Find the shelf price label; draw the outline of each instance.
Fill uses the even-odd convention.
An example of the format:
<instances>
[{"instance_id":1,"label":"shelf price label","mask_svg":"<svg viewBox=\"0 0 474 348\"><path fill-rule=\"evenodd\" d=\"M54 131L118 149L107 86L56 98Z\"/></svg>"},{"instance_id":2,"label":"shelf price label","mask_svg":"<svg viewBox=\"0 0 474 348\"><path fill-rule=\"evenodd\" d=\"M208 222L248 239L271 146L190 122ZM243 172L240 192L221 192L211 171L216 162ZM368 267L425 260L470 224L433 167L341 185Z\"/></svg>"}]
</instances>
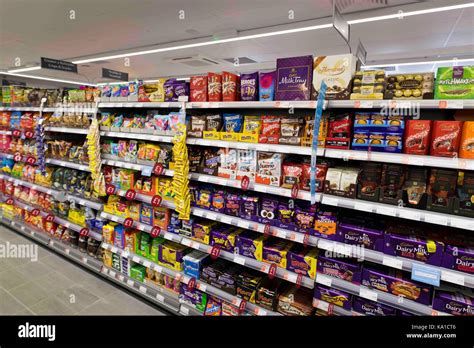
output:
<instances>
[{"instance_id":1,"label":"shelf price label","mask_svg":"<svg viewBox=\"0 0 474 348\"><path fill-rule=\"evenodd\" d=\"M24 133L26 138L29 138L30 139L34 137L34 132L30 130L29 130Z\"/></svg>"},{"instance_id":2,"label":"shelf price label","mask_svg":"<svg viewBox=\"0 0 474 348\"><path fill-rule=\"evenodd\" d=\"M12 136L16 137L20 137L21 135L21 131L17 129L14 129L12 132Z\"/></svg>"},{"instance_id":3,"label":"shelf price label","mask_svg":"<svg viewBox=\"0 0 474 348\"><path fill-rule=\"evenodd\" d=\"M243 299L242 299L239 305L239 312L242 313L243 313L246 307L247 301Z\"/></svg>"},{"instance_id":4,"label":"shelf price label","mask_svg":"<svg viewBox=\"0 0 474 348\"><path fill-rule=\"evenodd\" d=\"M292 187L291 192L291 198L295 199L296 198L298 197L299 189L298 184L295 183Z\"/></svg>"},{"instance_id":5,"label":"shelf price label","mask_svg":"<svg viewBox=\"0 0 474 348\"><path fill-rule=\"evenodd\" d=\"M107 184L106 187L106 191L107 195L114 195L116 190L115 186L111 184Z\"/></svg>"},{"instance_id":6,"label":"shelf price label","mask_svg":"<svg viewBox=\"0 0 474 348\"><path fill-rule=\"evenodd\" d=\"M128 189L125 194L125 198L130 201L134 200L136 196L136 191L132 189Z\"/></svg>"},{"instance_id":7,"label":"shelf price label","mask_svg":"<svg viewBox=\"0 0 474 348\"><path fill-rule=\"evenodd\" d=\"M241 180L241 189L245 191L248 190L250 182L249 178L248 176L244 176Z\"/></svg>"},{"instance_id":8,"label":"shelf price label","mask_svg":"<svg viewBox=\"0 0 474 348\"><path fill-rule=\"evenodd\" d=\"M155 175L159 176L163 174L164 170L164 169L163 165L159 163L155 163L155 164L152 171L154 175Z\"/></svg>"},{"instance_id":9,"label":"shelf price label","mask_svg":"<svg viewBox=\"0 0 474 348\"><path fill-rule=\"evenodd\" d=\"M35 210L34 208L31 212L32 215L36 217L37 216L40 214L40 210L35 208Z\"/></svg>"},{"instance_id":10,"label":"shelf price label","mask_svg":"<svg viewBox=\"0 0 474 348\"><path fill-rule=\"evenodd\" d=\"M192 277L188 282L187 286L189 291L193 291L196 287L196 278Z\"/></svg>"},{"instance_id":11,"label":"shelf price label","mask_svg":"<svg viewBox=\"0 0 474 348\"><path fill-rule=\"evenodd\" d=\"M152 203L153 207L157 207L161 206L162 202L162 197L159 195L154 195L151 200L151 205Z\"/></svg>"},{"instance_id":12,"label":"shelf price label","mask_svg":"<svg viewBox=\"0 0 474 348\"><path fill-rule=\"evenodd\" d=\"M89 234L89 229L86 228L82 228L80 231L80 236L85 237L87 237Z\"/></svg>"},{"instance_id":13,"label":"shelf price label","mask_svg":"<svg viewBox=\"0 0 474 348\"><path fill-rule=\"evenodd\" d=\"M439 286L440 284L441 273L440 269L435 268L420 264L416 263L413 263L412 268L411 279L417 281L418 281L435 286Z\"/></svg>"},{"instance_id":14,"label":"shelf price label","mask_svg":"<svg viewBox=\"0 0 474 348\"><path fill-rule=\"evenodd\" d=\"M45 219L46 219L47 222L53 222L55 220L55 216L51 214L48 214Z\"/></svg>"},{"instance_id":15,"label":"shelf price label","mask_svg":"<svg viewBox=\"0 0 474 348\"><path fill-rule=\"evenodd\" d=\"M32 156L28 156L26 159L26 163L30 165L35 165L36 163L36 158Z\"/></svg>"},{"instance_id":16,"label":"shelf price label","mask_svg":"<svg viewBox=\"0 0 474 348\"><path fill-rule=\"evenodd\" d=\"M264 235L272 236L270 235L272 235L271 225L269 224L265 224L264 229Z\"/></svg>"},{"instance_id":17,"label":"shelf price label","mask_svg":"<svg viewBox=\"0 0 474 348\"><path fill-rule=\"evenodd\" d=\"M307 247L309 243L309 238L310 236L309 231L306 231L304 235L303 242L304 247Z\"/></svg>"},{"instance_id":18,"label":"shelf price label","mask_svg":"<svg viewBox=\"0 0 474 348\"><path fill-rule=\"evenodd\" d=\"M133 226L133 222L134 222L132 218L126 218L123 223L124 227L129 228L131 228Z\"/></svg>"},{"instance_id":19,"label":"shelf price label","mask_svg":"<svg viewBox=\"0 0 474 348\"><path fill-rule=\"evenodd\" d=\"M22 160L22 156L18 153L16 154L15 154L13 158L15 162L21 161Z\"/></svg>"},{"instance_id":20,"label":"shelf price label","mask_svg":"<svg viewBox=\"0 0 474 348\"><path fill-rule=\"evenodd\" d=\"M296 287L299 288L300 288L300 287L302 284L303 278L302 274L298 274L296 280Z\"/></svg>"},{"instance_id":21,"label":"shelf price label","mask_svg":"<svg viewBox=\"0 0 474 348\"><path fill-rule=\"evenodd\" d=\"M275 263L272 263L269 268L268 273L269 278L272 279L275 277L277 269L277 267Z\"/></svg>"},{"instance_id":22,"label":"shelf price label","mask_svg":"<svg viewBox=\"0 0 474 348\"><path fill-rule=\"evenodd\" d=\"M151 230L150 234L152 238L155 238L159 236L161 232L161 228L158 226L153 226L153 228Z\"/></svg>"},{"instance_id":23,"label":"shelf price label","mask_svg":"<svg viewBox=\"0 0 474 348\"><path fill-rule=\"evenodd\" d=\"M220 247L216 245L214 245L211 250L210 254L212 259L214 260L218 258L220 254Z\"/></svg>"}]
</instances>

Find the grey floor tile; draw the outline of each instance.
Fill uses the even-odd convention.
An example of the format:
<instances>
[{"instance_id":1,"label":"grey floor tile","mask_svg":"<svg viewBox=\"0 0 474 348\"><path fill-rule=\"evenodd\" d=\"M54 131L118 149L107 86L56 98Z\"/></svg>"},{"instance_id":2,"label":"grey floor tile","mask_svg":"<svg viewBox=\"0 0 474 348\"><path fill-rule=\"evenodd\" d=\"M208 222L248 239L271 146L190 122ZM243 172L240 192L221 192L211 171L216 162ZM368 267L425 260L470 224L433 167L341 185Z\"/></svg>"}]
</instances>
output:
<instances>
[{"instance_id":1,"label":"grey floor tile","mask_svg":"<svg viewBox=\"0 0 474 348\"><path fill-rule=\"evenodd\" d=\"M74 281L66 277L57 271L53 270L53 271L36 279L35 282L37 284L43 289L48 292L52 294L56 294L74 285Z\"/></svg>"},{"instance_id":2,"label":"grey floor tile","mask_svg":"<svg viewBox=\"0 0 474 348\"><path fill-rule=\"evenodd\" d=\"M9 290L10 294L27 307L30 307L35 304L45 299L50 295L44 290L35 282L29 282L16 287Z\"/></svg>"},{"instance_id":3,"label":"grey floor tile","mask_svg":"<svg viewBox=\"0 0 474 348\"><path fill-rule=\"evenodd\" d=\"M15 315L22 316L28 316L35 315L35 313L30 310L26 308L26 309L20 311L16 313L15 314Z\"/></svg>"},{"instance_id":4,"label":"grey floor tile","mask_svg":"<svg viewBox=\"0 0 474 348\"><path fill-rule=\"evenodd\" d=\"M39 261L35 261L37 262L29 262L22 265L17 270L25 275L31 280L37 279L51 272L52 272L52 268L48 266Z\"/></svg>"},{"instance_id":5,"label":"grey floor tile","mask_svg":"<svg viewBox=\"0 0 474 348\"><path fill-rule=\"evenodd\" d=\"M109 283L100 279L96 279L96 281L82 281L82 282L78 284L80 285L88 291L97 296L101 298L106 298L117 289L116 287Z\"/></svg>"},{"instance_id":6,"label":"grey floor tile","mask_svg":"<svg viewBox=\"0 0 474 348\"><path fill-rule=\"evenodd\" d=\"M67 304L69 307L73 308L76 313L91 305L95 302L99 300L99 298L81 286L76 285L64 290L55 296L60 299L63 303Z\"/></svg>"},{"instance_id":7,"label":"grey floor tile","mask_svg":"<svg viewBox=\"0 0 474 348\"><path fill-rule=\"evenodd\" d=\"M12 315L16 313L26 309L27 308L12 296L5 290L4 289L0 289L0 315Z\"/></svg>"},{"instance_id":8,"label":"grey floor tile","mask_svg":"<svg viewBox=\"0 0 474 348\"><path fill-rule=\"evenodd\" d=\"M22 284L26 283L30 280L27 276L20 272L14 269L8 269L0 273L0 287L2 287L7 290L18 286Z\"/></svg>"},{"instance_id":9,"label":"grey floor tile","mask_svg":"<svg viewBox=\"0 0 474 348\"><path fill-rule=\"evenodd\" d=\"M58 298L56 297L50 297L34 305L29 309L38 315L72 315L76 314L76 311Z\"/></svg>"}]
</instances>

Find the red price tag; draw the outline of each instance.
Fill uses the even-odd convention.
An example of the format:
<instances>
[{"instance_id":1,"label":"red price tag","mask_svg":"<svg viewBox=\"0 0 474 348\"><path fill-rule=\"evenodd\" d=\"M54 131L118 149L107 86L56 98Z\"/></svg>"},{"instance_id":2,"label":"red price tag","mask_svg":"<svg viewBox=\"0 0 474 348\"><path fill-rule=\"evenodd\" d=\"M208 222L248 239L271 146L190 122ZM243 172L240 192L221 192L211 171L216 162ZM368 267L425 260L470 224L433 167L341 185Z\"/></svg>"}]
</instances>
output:
<instances>
[{"instance_id":1,"label":"red price tag","mask_svg":"<svg viewBox=\"0 0 474 348\"><path fill-rule=\"evenodd\" d=\"M446 109L447 107L447 101L443 100L440 100L438 104L439 109Z\"/></svg>"},{"instance_id":2,"label":"red price tag","mask_svg":"<svg viewBox=\"0 0 474 348\"><path fill-rule=\"evenodd\" d=\"M276 264L272 263L270 266L268 273L269 278L272 279L275 277L277 268Z\"/></svg>"},{"instance_id":3,"label":"red price tag","mask_svg":"<svg viewBox=\"0 0 474 348\"><path fill-rule=\"evenodd\" d=\"M187 286L189 291L191 291L195 289L196 285L196 280L193 276L188 282Z\"/></svg>"},{"instance_id":4,"label":"red price tag","mask_svg":"<svg viewBox=\"0 0 474 348\"><path fill-rule=\"evenodd\" d=\"M360 108L361 104L359 100L356 100L354 103L354 108Z\"/></svg>"},{"instance_id":5,"label":"red price tag","mask_svg":"<svg viewBox=\"0 0 474 348\"><path fill-rule=\"evenodd\" d=\"M124 227L129 228L131 228L133 225L133 221L134 223L133 219L129 218L126 218L123 223Z\"/></svg>"},{"instance_id":6,"label":"red price tag","mask_svg":"<svg viewBox=\"0 0 474 348\"><path fill-rule=\"evenodd\" d=\"M22 156L21 155L17 153L18 154L15 154L13 158L15 162L17 162L22 160Z\"/></svg>"},{"instance_id":7,"label":"red price tag","mask_svg":"<svg viewBox=\"0 0 474 348\"><path fill-rule=\"evenodd\" d=\"M220 254L220 247L216 245L212 247L210 254L212 259L214 260L218 258Z\"/></svg>"},{"instance_id":8,"label":"red price tag","mask_svg":"<svg viewBox=\"0 0 474 348\"><path fill-rule=\"evenodd\" d=\"M245 310L247 302L246 300L242 299L240 303L239 308L240 313L241 313Z\"/></svg>"},{"instance_id":9,"label":"red price tag","mask_svg":"<svg viewBox=\"0 0 474 348\"><path fill-rule=\"evenodd\" d=\"M126 199L132 201L130 200L134 200L136 196L136 194L135 190L131 189L130 189L126 191L125 196Z\"/></svg>"},{"instance_id":10,"label":"red price tag","mask_svg":"<svg viewBox=\"0 0 474 348\"><path fill-rule=\"evenodd\" d=\"M250 182L250 181L248 176L244 176L243 178L242 176L241 183L241 189L244 190L248 190Z\"/></svg>"},{"instance_id":11,"label":"red price tag","mask_svg":"<svg viewBox=\"0 0 474 348\"><path fill-rule=\"evenodd\" d=\"M153 173L154 174L158 176L163 174L164 170L164 168L162 164L158 163L157 162L154 166L152 171Z\"/></svg>"},{"instance_id":12,"label":"red price tag","mask_svg":"<svg viewBox=\"0 0 474 348\"><path fill-rule=\"evenodd\" d=\"M12 198L8 198L6 201L7 204L9 205L13 205L14 201Z\"/></svg>"},{"instance_id":13,"label":"red price tag","mask_svg":"<svg viewBox=\"0 0 474 348\"><path fill-rule=\"evenodd\" d=\"M150 233L151 237L155 238L159 236L161 231L161 228L158 226L153 226L153 227Z\"/></svg>"},{"instance_id":14,"label":"red price tag","mask_svg":"<svg viewBox=\"0 0 474 348\"><path fill-rule=\"evenodd\" d=\"M40 214L40 210L35 208L35 209L32 210L31 213L33 216L38 216Z\"/></svg>"},{"instance_id":15,"label":"red price tag","mask_svg":"<svg viewBox=\"0 0 474 348\"><path fill-rule=\"evenodd\" d=\"M107 195L113 195L115 194L115 190L116 190L115 186L111 184L107 184L106 187L106 191Z\"/></svg>"},{"instance_id":16,"label":"red price tag","mask_svg":"<svg viewBox=\"0 0 474 348\"><path fill-rule=\"evenodd\" d=\"M21 131L17 129L15 129L12 131L12 135L15 137L20 137L21 135Z\"/></svg>"},{"instance_id":17,"label":"red price tag","mask_svg":"<svg viewBox=\"0 0 474 348\"><path fill-rule=\"evenodd\" d=\"M36 158L32 156L28 156L26 160L26 163L30 165L35 165L36 161Z\"/></svg>"},{"instance_id":18,"label":"red price tag","mask_svg":"<svg viewBox=\"0 0 474 348\"><path fill-rule=\"evenodd\" d=\"M296 287L299 288L301 286L303 278L302 274L298 274L297 276L296 283Z\"/></svg>"},{"instance_id":19,"label":"red price tag","mask_svg":"<svg viewBox=\"0 0 474 348\"><path fill-rule=\"evenodd\" d=\"M299 189L298 184L295 183L292 187L291 192L291 198L297 198L298 196Z\"/></svg>"},{"instance_id":20,"label":"red price tag","mask_svg":"<svg viewBox=\"0 0 474 348\"><path fill-rule=\"evenodd\" d=\"M272 235L271 230L271 226L270 224L266 224L264 228L264 235Z\"/></svg>"},{"instance_id":21,"label":"red price tag","mask_svg":"<svg viewBox=\"0 0 474 348\"><path fill-rule=\"evenodd\" d=\"M25 132L25 136L26 138L30 138L30 139L34 137L34 132L30 130L29 130Z\"/></svg>"},{"instance_id":22,"label":"red price tag","mask_svg":"<svg viewBox=\"0 0 474 348\"><path fill-rule=\"evenodd\" d=\"M53 222L55 220L55 216L51 214L48 214L46 217L46 221L49 222Z\"/></svg>"},{"instance_id":23,"label":"red price tag","mask_svg":"<svg viewBox=\"0 0 474 348\"><path fill-rule=\"evenodd\" d=\"M161 206L162 201L162 197L158 195L154 195L151 200L151 204L155 207L157 207Z\"/></svg>"},{"instance_id":24,"label":"red price tag","mask_svg":"<svg viewBox=\"0 0 474 348\"><path fill-rule=\"evenodd\" d=\"M85 237L87 237L89 234L89 229L86 228L82 228L80 231L80 236Z\"/></svg>"},{"instance_id":25,"label":"red price tag","mask_svg":"<svg viewBox=\"0 0 474 348\"><path fill-rule=\"evenodd\" d=\"M334 304L330 303L329 303L327 311L328 315L333 315L334 311Z\"/></svg>"},{"instance_id":26,"label":"red price tag","mask_svg":"<svg viewBox=\"0 0 474 348\"><path fill-rule=\"evenodd\" d=\"M309 232L305 232L303 242L304 247L307 247L309 243Z\"/></svg>"}]
</instances>

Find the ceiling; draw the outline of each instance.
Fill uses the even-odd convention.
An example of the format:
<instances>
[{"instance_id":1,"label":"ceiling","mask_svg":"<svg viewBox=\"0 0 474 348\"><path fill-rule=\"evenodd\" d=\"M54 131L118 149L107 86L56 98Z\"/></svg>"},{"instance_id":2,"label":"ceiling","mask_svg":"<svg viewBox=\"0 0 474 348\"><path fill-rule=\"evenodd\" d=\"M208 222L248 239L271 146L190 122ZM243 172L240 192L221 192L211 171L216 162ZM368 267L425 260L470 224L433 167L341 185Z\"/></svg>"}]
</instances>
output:
<instances>
[{"instance_id":1,"label":"ceiling","mask_svg":"<svg viewBox=\"0 0 474 348\"><path fill-rule=\"evenodd\" d=\"M82 58L95 57L158 47L171 46L210 40L213 36L223 38L237 30L238 36L332 22L332 0L124 0L0 0L0 71L17 68L15 62L21 67L38 65L41 56L72 61ZM93 83L102 82L101 67L128 72L131 79L170 76L185 76L213 71L231 70L242 71L273 68L277 57L347 53L350 48L333 28L319 30L192 48L132 57L127 62L122 58L79 65L79 74L64 73L45 69L24 73L31 75L46 76ZM351 25L351 45L354 52L360 39L368 53L368 61L391 62L407 58L474 57L474 8ZM389 13L464 3L470 1L352 0L337 0L346 19L354 19ZM200 55L218 61L218 65L196 67L170 62L171 58ZM235 67L224 58L249 57L258 63Z\"/></svg>"}]
</instances>

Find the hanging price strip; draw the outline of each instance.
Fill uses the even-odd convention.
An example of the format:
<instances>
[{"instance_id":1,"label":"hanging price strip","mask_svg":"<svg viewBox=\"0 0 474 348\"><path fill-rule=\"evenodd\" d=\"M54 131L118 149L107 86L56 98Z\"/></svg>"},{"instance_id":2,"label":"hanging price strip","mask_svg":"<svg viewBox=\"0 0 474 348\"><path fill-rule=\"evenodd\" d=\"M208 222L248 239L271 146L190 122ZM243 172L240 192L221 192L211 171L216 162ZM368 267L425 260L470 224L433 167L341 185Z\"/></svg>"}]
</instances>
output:
<instances>
[{"instance_id":1,"label":"hanging price strip","mask_svg":"<svg viewBox=\"0 0 474 348\"><path fill-rule=\"evenodd\" d=\"M156 163L153 168L152 173L153 171L153 174L158 176L163 174L164 170L164 168L162 164L158 163Z\"/></svg>"},{"instance_id":2,"label":"hanging price strip","mask_svg":"<svg viewBox=\"0 0 474 348\"><path fill-rule=\"evenodd\" d=\"M114 195L116 190L115 186L111 184L107 184L106 187L106 191L107 195Z\"/></svg>"},{"instance_id":3,"label":"hanging price strip","mask_svg":"<svg viewBox=\"0 0 474 348\"><path fill-rule=\"evenodd\" d=\"M133 226L133 222L134 222L132 218L126 218L123 223L124 227L129 228L131 228Z\"/></svg>"},{"instance_id":4,"label":"hanging price strip","mask_svg":"<svg viewBox=\"0 0 474 348\"><path fill-rule=\"evenodd\" d=\"M125 198L130 201L135 199L136 195L136 191L132 189L128 189L130 190L127 190L125 194Z\"/></svg>"},{"instance_id":5,"label":"hanging price strip","mask_svg":"<svg viewBox=\"0 0 474 348\"><path fill-rule=\"evenodd\" d=\"M89 229L86 228L82 228L80 231L80 236L85 237L87 237L89 234Z\"/></svg>"},{"instance_id":6,"label":"hanging price strip","mask_svg":"<svg viewBox=\"0 0 474 348\"><path fill-rule=\"evenodd\" d=\"M155 238L159 236L161 232L161 228L158 226L153 226L153 228L151 230L150 234L152 238Z\"/></svg>"},{"instance_id":7,"label":"hanging price strip","mask_svg":"<svg viewBox=\"0 0 474 348\"><path fill-rule=\"evenodd\" d=\"M212 247L210 254L212 259L214 260L218 258L220 254L220 247L216 245Z\"/></svg>"},{"instance_id":8,"label":"hanging price strip","mask_svg":"<svg viewBox=\"0 0 474 348\"><path fill-rule=\"evenodd\" d=\"M162 202L162 197L158 195L154 195L151 200L151 203L153 207L157 207L161 206Z\"/></svg>"},{"instance_id":9,"label":"hanging price strip","mask_svg":"<svg viewBox=\"0 0 474 348\"><path fill-rule=\"evenodd\" d=\"M274 278L276 274L277 268L276 264L272 263L270 266L270 267L268 271L268 275L270 279L273 279Z\"/></svg>"},{"instance_id":10,"label":"hanging price strip","mask_svg":"<svg viewBox=\"0 0 474 348\"><path fill-rule=\"evenodd\" d=\"M248 176L244 176L241 180L241 189L245 191L248 190L250 182L249 178Z\"/></svg>"}]
</instances>

